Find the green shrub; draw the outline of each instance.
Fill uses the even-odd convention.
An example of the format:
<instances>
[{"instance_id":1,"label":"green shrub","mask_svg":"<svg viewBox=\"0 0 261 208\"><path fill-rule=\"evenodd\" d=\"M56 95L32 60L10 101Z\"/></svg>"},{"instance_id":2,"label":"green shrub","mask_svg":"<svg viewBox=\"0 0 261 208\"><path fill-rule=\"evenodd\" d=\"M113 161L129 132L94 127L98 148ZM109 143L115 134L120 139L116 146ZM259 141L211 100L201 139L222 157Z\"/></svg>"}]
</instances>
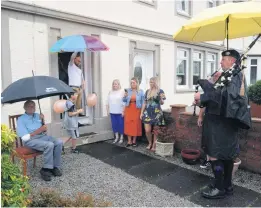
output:
<instances>
[{"instance_id":1,"label":"green shrub","mask_svg":"<svg viewBox=\"0 0 261 208\"><path fill-rule=\"evenodd\" d=\"M32 196L31 200L30 207L106 207L111 206L111 204L107 202L102 201L94 200L92 196L81 193L78 194L75 198L75 199L63 197L56 191L51 189L43 189L38 192L39 193L34 193Z\"/></svg>"},{"instance_id":2,"label":"green shrub","mask_svg":"<svg viewBox=\"0 0 261 208\"><path fill-rule=\"evenodd\" d=\"M250 101L251 101L256 104L259 105L261 105L261 80L258 81L254 84L250 86L248 90L248 94Z\"/></svg>"},{"instance_id":3,"label":"green shrub","mask_svg":"<svg viewBox=\"0 0 261 208\"><path fill-rule=\"evenodd\" d=\"M11 153L13 149L14 145L14 143L16 136L15 132L7 127L6 125L2 124L1 127L1 153Z\"/></svg>"},{"instance_id":4,"label":"green shrub","mask_svg":"<svg viewBox=\"0 0 261 208\"><path fill-rule=\"evenodd\" d=\"M29 201L27 198L30 190L30 187L28 181L28 177L22 175L22 172L19 167L10 160L10 153L12 152L14 141L16 136L14 132L4 125L1 125L1 167L1 203L2 207L24 207L28 205Z\"/></svg>"}]
</instances>

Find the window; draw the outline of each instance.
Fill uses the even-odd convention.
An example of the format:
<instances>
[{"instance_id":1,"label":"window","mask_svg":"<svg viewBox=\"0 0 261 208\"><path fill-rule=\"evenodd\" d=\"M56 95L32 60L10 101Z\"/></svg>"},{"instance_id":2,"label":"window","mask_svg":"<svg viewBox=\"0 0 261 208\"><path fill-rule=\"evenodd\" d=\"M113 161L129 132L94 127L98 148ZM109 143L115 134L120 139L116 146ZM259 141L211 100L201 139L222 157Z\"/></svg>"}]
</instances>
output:
<instances>
[{"instance_id":1,"label":"window","mask_svg":"<svg viewBox=\"0 0 261 208\"><path fill-rule=\"evenodd\" d=\"M189 0L178 0L176 1L177 13L182 15L189 16L191 15L191 1Z\"/></svg>"},{"instance_id":2,"label":"window","mask_svg":"<svg viewBox=\"0 0 261 208\"><path fill-rule=\"evenodd\" d=\"M251 59L250 66L250 84L255 84L257 80L257 59Z\"/></svg>"},{"instance_id":3,"label":"window","mask_svg":"<svg viewBox=\"0 0 261 208\"><path fill-rule=\"evenodd\" d=\"M201 52L194 52L193 55L193 85L197 85L197 81L201 78L202 78L203 72L203 53Z\"/></svg>"},{"instance_id":4,"label":"window","mask_svg":"<svg viewBox=\"0 0 261 208\"><path fill-rule=\"evenodd\" d=\"M212 73L216 70L217 70L216 64L217 60L216 61L217 54L208 53L207 56L207 63L206 74L207 76L211 76Z\"/></svg>"},{"instance_id":5,"label":"window","mask_svg":"<svg viewBox=\"0 0 261 208\"><path fill-rule=\"evenodd\" d=\"M211 8L219 5L219 2L216 0L209 0L207 1L208 7L209 8Z\"/></svg>"},{"instance_id":6,"label":"window","mask_svg":"<svg viewBox=\"0 0 261 208\"><path fill-rule=\"evenodd\" d=\"M188 73L189 55L189 51L185 49L178 49L177 54L177 82L178 86L183 87L189 86L188 85Z\"/></svg>"},{"instance_id":7,"label":"window","mask_svg":"<svg viewBox=\"0 0 261 208\"><path fill-rule=\"evenodd\" d=\"M217 63L219 51L218 49L209 49L197 46L194 46L186 44L180 43L177 48L176 67L176 89L181 92L188 91L193 91L196 84L199 79L207 79L213 72L217 70Z\"/></svg>"}]
</instances>

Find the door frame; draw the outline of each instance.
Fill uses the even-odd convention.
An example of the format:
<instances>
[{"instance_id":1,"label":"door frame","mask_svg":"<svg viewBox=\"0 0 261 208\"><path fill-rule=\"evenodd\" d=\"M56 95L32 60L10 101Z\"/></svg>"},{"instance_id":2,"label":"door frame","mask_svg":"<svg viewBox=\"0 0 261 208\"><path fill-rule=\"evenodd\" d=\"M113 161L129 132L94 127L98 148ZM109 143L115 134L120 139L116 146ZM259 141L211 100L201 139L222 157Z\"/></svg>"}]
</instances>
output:
<instances>
[{"instance_id":1,"label":"door frame","mask_svg":"<svg viewBox=\"0 0 261 208\"><path fill-rule=\"evenodd\" d=\"M142 56L146 56L145 57L145 62L147 62L146 58L147 59L149 54L153 56L152 63L153 66L152 71L152 76L148 77L150 78L156 76L154 64L154 55L155 53L151 51L145 50L136 49L134 50L133 65L133 73L134 75L135 67L135 63L134 65L135 59L137 56L139 52ZM145 71L142 71L142 79L145 78L146 85L145 88L143 88L141 86L142 80L141 83L139 83L141 89L143 89L145 92L149 86L148 85L147 81L149 80L147 80L148 76L147 78L148 72L148 66L147 64L149 63L146 63L145 66L146 66ZM143 68L142 70L144 70Z\"/></svg>"},{"instance_id":2,"label":"door frame","mask_svg":"<svg viewBox=\"0 0 261 208\"><path fill-rule=\"evenodd\" d=\"M137 51L144 52L153 52L153 76L159 77L158 78L158 84L160 85L160 45L152 43L140 41L132 40L130 40L129 57L129 76L131 79L134 75L134 60L135 54Z\"/></svg>"}]
</instances>

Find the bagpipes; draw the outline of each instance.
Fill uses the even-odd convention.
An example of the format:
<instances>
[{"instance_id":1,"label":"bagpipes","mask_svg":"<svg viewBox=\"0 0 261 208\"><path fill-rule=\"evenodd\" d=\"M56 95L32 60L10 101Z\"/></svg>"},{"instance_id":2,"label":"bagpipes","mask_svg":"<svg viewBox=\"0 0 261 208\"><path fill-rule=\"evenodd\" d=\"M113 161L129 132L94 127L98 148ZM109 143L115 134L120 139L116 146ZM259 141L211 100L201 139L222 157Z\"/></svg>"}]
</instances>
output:
<instances>
[{"instance_id":1,"label":"bagpipes","mask_svg":"<svg viewBox=\"0 0 261 208\"><path fill-rule=\"evenodd\" d=\"M231 68L225 71L226 72L223 71L219 78L212 84L208 80L204 79L199 79L195 88L195 93L199 92L198 91L199 86L201 87L204 92L204 93L209 92L210 94L212 90L216 90L219 88L221 88L228 84L232 79L232 78L238 74L247 67L245 66L245 62L247 58L247 54L252 47L253 47L256 42L261 36L261 34L259 34L252 42L248 47L244 53L240 56L239 60L236 61ZM193 115L194 117L196 114L196 103L194 106L194 110ZM211 79L218 71L219 73L220 69L216 71L211 75ZM201 105L198 107L202 108L205 106Z\"/></svg>"}]
</instances>

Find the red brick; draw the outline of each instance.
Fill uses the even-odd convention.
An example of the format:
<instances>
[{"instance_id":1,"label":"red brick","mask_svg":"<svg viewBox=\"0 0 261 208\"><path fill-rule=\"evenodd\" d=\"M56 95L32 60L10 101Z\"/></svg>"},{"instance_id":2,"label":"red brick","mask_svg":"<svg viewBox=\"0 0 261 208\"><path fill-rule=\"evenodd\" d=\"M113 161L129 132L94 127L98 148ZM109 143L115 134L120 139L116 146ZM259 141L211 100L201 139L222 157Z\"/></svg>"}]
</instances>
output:
<instances>
[{"instance_id":1,"label":"red brick","mask_svg":"<svg viewBox=\"0 0 261 208\"><path fill-rule=\"evenodd\" d=\"M249 131L243 130L240 131L239 139L241 152L239 156L242 162L241 166L249 170L261 173L261 122L254 120L252 123L252 127ZM184 148L194 148L201 149L201 136L202 128L197 127L197 116L194 116L190 113L180 112L184 110L184 106L180 107L176 107L172 108L172 117L175 113L174 119L176 120L176 139L175 148L180 150Z\"/></svg>"},{"instance_id":2,"label":"red brick","mask_svg":"<svg viewBox=\"0 0 261 208\"><path fill-rule=\"evenodd\" d=\"M261 151L259 150L257 150L253 148L248 148L247 153L246 151L247 158L249 156L256 155L260 155Z\"/></svg>"},{"instance_id":3,"label":"red brick","mask_svg":"<svg viewBox=\"0 0 261 208\"><path fill-rule=\"evenodd\" d=\"M257 162L261 161L261 156L259 155L254 154L250 155L250 154L246 156L247 160L249 159L254 160Z\"/></svg>"},{"instance_id":4,"label":"red brick","mask_svg":"<svg viewBox=\"0 0 261 208\"><path fill-rule=\"evenodd\" d=\"M251 159L247 159L246 167L250 170L256 172L261 173L261 161L259 161Z\"/></svg>"}]
</instances>

